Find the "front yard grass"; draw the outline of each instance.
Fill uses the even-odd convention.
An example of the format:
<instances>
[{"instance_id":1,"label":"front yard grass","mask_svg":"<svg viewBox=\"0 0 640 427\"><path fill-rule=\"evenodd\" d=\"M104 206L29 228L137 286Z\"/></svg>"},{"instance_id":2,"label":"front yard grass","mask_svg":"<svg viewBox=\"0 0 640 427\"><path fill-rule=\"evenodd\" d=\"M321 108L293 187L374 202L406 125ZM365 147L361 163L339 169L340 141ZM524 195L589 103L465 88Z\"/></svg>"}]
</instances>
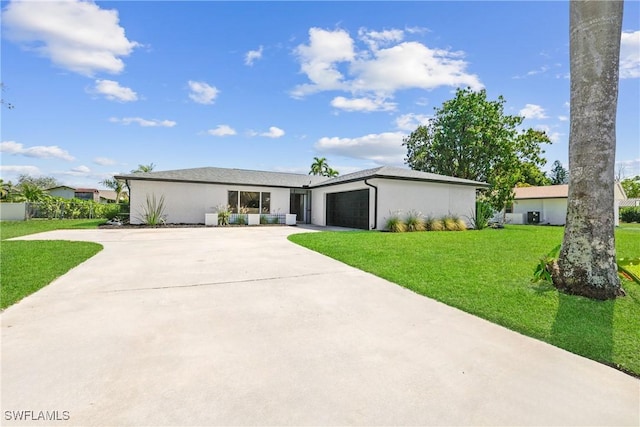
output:
<instances>
[{"instance_id":1,"label":"front yard grass","mask_svg":"<svg viewBox=\"0 0 640 427\"><path fill-rule=\"evenodd\" d=\"M88 242L52 241L5 241L9 238L58 229L95 228L107 220L31 220L29 221L3 221L0 226L0 309L4 309L45 286L74 267L96 254L102 249L102 245Z\"/></svg>"},{"instance_id":2,"label":"front yard grass","mask_svg":"<svg viewBox=\"0 0 640 427\"><path fill-rule=\"evenodd\" d=\"M331 232L296 234L289 237L291 241L398 284L416 292L526 335L542 340L572 352L640 376L640 285L630 281L622 282L628 296L611 301L595 301L580 297L562 294L549 284L531 282L533 270L539 259L562 241L563 228L559 227L525 226L508 226L501 230L454 232L391 233L369 232ZM620 227L616 232L617 256L621 258L640 256L640 241L637 228Z\"/></svg>"}]
</instances>

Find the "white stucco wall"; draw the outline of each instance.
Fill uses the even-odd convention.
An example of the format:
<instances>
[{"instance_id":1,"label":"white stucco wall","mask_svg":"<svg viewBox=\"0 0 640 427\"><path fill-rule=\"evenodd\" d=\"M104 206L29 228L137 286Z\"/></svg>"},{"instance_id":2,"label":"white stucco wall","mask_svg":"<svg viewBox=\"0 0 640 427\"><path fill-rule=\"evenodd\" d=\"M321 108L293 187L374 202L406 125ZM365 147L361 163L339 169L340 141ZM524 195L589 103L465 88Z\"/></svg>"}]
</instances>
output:
<instances>
[{"instance_id":1,"label":"white stucco wall","mask_svg":"<svg viewBox=\"0 0 640 427\"><path fill-rule=\"evenodd\" d=\"M369 181L373 184L378 186L380 192L379 196L378 229L384 229L386 220L392 212L401 211L401 216L412 210L418 211L425 217L441 217L449 214L457 216L469 223L469 218L475 214L476 191L474 187L440 183L377 179Z\"/></svg>"},{"instance_id":2,"label":"white stucco wall","mask_svg":"<svg viewBox=\"0 0 640 427\"><path fill-rule=\"evenodd\" d=\"M290 189L281 188L211 184L132 180L130 184L130 204L131 208L130 220L132 224L142 224L143 208L146 204L147 195L152 196L154 193L158 201L163 194L165 199L165 206L166 222L173 223L202 224L205 220L205 213L213 213L217 207L228 203L228 190L267 192L271 193L270 209L272 213L288 213L290 204Z\"/></svg>"},{"instance_id":3,"label":"white stucco wall","mask_svg":"<svg viewBox=\"0 0 640 427\"><path fill-rule=\"evenodd\" d=\"M527 220L527 213L531 211L536 211L540 212L540 224L564 225L566 220L567 200L566 198L551 198L547 199L527 199L514 201L513 209L513 213L518 214L523 214L525 223Z\"/></svg>"},{"instance_id":4,"label":"white stucco wall","mask_svg":"<svg viewBox=\"0 0 640 427\"><path fill-rule=\"evenodd\" d=\"M370 190L370 209L369 215L371 227L382 231L385 227L385 222L392 212L401 211L402 216L410 210L414 210L428 216L440 217L449 214L457 215L468 223L468 218L474 214L476 194L474 187L437 183L375 178L366 181L378 188L378 213L377 224L374 224L375 204L375 189L365 185L363 181L313 189L312 200L312 224L326 226L325 209L326 194L331 193L366 189Z\"/></svg>"},{"instance_id":5,"label":"white stucco wall","mask_svg":"<svg viewBox=\"0 0 640 427\"><path fill-rule=\"evenodd\" d=\"M0 221L7 221L26 220L26 202L21 202L19 203L0 203Z\"/></svg>"}]
</instances>

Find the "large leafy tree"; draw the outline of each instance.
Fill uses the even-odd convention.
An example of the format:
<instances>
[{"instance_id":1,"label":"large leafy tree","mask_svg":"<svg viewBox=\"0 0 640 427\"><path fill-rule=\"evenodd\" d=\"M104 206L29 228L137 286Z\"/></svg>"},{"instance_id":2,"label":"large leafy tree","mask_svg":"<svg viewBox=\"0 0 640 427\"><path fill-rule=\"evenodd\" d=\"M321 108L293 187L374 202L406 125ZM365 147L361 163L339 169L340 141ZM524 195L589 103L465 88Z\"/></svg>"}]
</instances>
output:
<instances>
[{"instance_id":1,"label":"large leafy tree","mask_svg":"<svg viewBox=\"0 0 640 427\"><path fill-rule=\"evenodd\" d=\"M556 160L553 164L550 173L550 180L552 185L568 184L569 173L564 167L560 161Z\"/></svg>"},{"instance_id":2,"label":"large leafy tree","mask_svg":"<svg viewBox=\"0 0 640 427\"><path fill-rule=\"evenodd\" d=\"M619 61L623 5L622 0L598 1L575 0L570 2L570 117L569 162L570 172L567 217L562 246L559 257L552 270L553 283L557 288L571 294L581 295L597 299L609 299L624 295L617 272L614 227L614 176L616 139L615 131L619 73Z\"/></svg>"},{"instance_id":3,"label":"large leafy tree","mask_svg":"<svg viewBox=\"0 0 640 427\"><path fill-rule=\"evenodd\" d=\"M329 166L325 157L314 157L314 161L311 165L309 175L317 175L329 177L334 177L339 175L339 172Z\"/></svg>"},{"instance_id":4,"label":"large leafy tree","mask_svg":"<svg viewBox=\"0 0 640 427\"><path fill-rule=\"evenodd\" d=\"M640 175L630 178L622 179L621 184L627 197L630 198L640 198Z\"/></svg>"},{"instance_id":5,"label":"large leafy tree","mask_svg":"<svg viewBox=\"0 0 640 427\"><path fill-rule=\"evenodd\" d=\"M548 136L543 132L532 129L518 130L524 119L524 117L504 114L505 99L501 96L495 101L488 100L485 90L475 91L467 89L458 89L454 98L443 103L442 107L435 109L435 115L427 125L420 126L402 141L407 148L406 162L412 169L490 183L490 189L487 195L488 200L494 208L500 210L513 199L513 188L523 180L524 174L532 168L542 166L546 161L542 156L541 144L550 142Z\"/></svg>"},{"instance_id":6,"label":"large leafy tree","mask_svg":"<svg viewBox=\"0 0 640 427\"><path fill-rule=\"evenodd\" d=\"M38 177L34 177L30 175L26 174L22 174L18 176L18 182L16 186L20 189L26 184L31 184L43 190L59 186L60 182L56 178L47 176Z\"/></svg>"}]
</instances>

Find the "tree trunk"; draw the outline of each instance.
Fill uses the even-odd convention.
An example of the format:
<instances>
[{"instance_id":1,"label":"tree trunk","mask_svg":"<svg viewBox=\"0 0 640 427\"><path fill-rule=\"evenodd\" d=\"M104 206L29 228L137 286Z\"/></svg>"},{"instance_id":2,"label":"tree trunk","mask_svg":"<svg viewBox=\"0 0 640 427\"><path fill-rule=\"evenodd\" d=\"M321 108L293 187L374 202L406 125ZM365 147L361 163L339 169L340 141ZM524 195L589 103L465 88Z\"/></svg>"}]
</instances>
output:
<instances>
[{"instance_id":1,"label":"tree trunk","mask_svg":"<svg viewBox=\"0 0 640 427\"><path fill-rule=\"evenodd\" d=\"M568 293L604 300L624 295L617 271L614 230L614 173L616 138L615 131L619 73L619 60L623 4L621 0L606 1L579 0L570 2L570 70L571 92L569 154L569 189L566 225L562 247L559 258L553 269L553 281L557 288Z\"/></svg>"}]
</instances>

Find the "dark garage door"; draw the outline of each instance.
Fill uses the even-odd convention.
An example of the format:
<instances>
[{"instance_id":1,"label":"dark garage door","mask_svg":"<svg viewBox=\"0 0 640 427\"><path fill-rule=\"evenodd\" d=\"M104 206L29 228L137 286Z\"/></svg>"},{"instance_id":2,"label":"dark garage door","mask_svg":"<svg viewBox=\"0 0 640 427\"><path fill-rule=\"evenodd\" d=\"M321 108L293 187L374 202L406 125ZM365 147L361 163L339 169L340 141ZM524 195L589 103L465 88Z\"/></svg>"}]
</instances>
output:
<instances>
[{"instance_id":1,"label":"dark garage door","mask_svg":"<svg viewBox=\"0 0 640 427\"><path fill-rule=\"evenodd\" d=\"M334 193L328 193L326 196L326 209L327 225L364 229L369 229L369 190L357 190L353 191Z\"/></svg>"}]
</instances>

